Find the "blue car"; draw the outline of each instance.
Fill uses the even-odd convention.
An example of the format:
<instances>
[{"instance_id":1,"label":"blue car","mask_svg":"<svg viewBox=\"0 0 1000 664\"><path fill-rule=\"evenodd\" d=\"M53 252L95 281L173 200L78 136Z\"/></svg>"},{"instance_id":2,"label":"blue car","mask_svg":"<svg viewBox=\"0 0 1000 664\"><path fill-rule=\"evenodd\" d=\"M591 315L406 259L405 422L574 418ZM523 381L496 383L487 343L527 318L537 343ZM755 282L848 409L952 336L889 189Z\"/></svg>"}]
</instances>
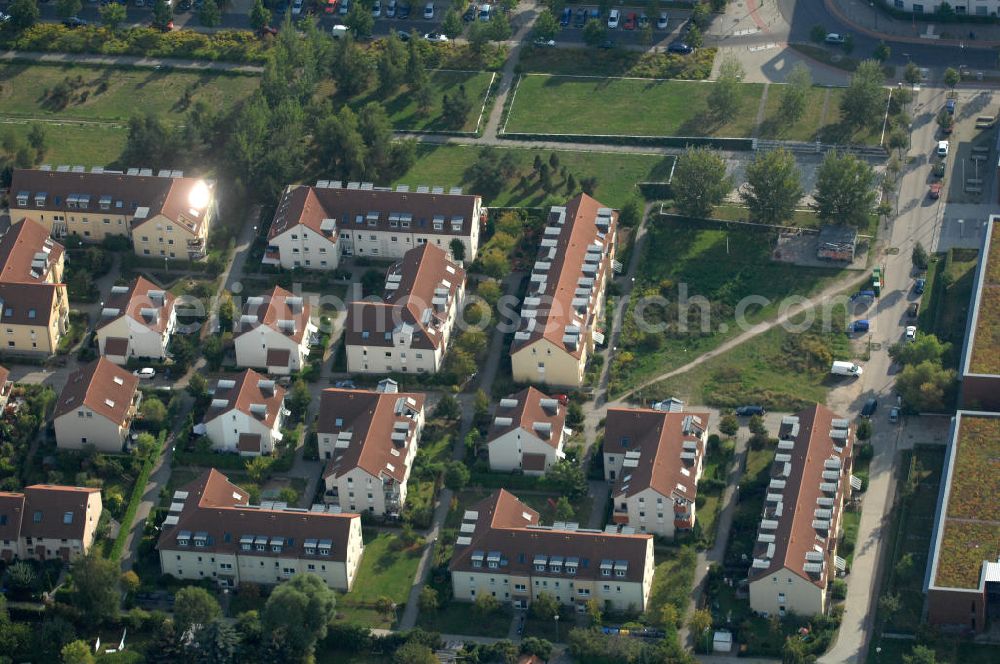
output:
<instances>
[{"instance_id":1,"label":"blue car","mask_svg":"<svg viewBox=\"0 0 1000 664\"><path fill-rule=\"evenodd\" d=\"M924 293L926 283L926 279L920 278L915 281L914 292L919 295Z\"/></svg>"},{"instance_id":2,"label":"blue car","mask_svg":"<svg viewBox=\"0 0 1000 664\"><path fill-rule=\"evenodd\" d=\"M852 328L855 333L865 332L869 331L870 327L870 322L866 319L854 321Z\"/></svg>"},{"instance_id":3,"label":"blue car","mask_svg":"<svg viewBox=\"0 0 1000 664\"><path fill-rule=\"evenodd\" d=\"M560 22L561 27L567 27L570 25L572 18L572 8L566 7L562 12Z\"/></svg>"}]
</instances>

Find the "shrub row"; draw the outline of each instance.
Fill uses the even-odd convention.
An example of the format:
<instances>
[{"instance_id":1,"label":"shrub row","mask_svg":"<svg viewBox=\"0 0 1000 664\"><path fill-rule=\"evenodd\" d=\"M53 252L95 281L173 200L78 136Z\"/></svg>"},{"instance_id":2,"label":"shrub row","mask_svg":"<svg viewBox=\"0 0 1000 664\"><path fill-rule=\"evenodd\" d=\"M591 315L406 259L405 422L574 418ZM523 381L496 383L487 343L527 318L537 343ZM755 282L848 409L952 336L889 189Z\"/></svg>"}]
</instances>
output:
<instances>
[{"instance_id":1,"label":"shrub row","mask_svg":"<svg viewBox=\"0 0 1000 664\"><path fill-rule=\"evenodd\" d=\"M753 139L747 138L656 136L595 135L589 134L554 134L505 132L503 138L514 140L598 144L653 146L685 148L689 146L701 146L732 151L749 151L753 149Z\"/></svg>"},{"instance_id":2,"label":"shrub row","mask_svg":"<svg viewBox=\"0 0 1000 664\"><path fill-rule=\"evenodd\" d=\"M122 554L140 503L145 492L150 475L163 450L168 432L165 428L158 436L155 452L146 459L137 478L117 536L112 546L109 557L113 560L119 560Z\"/></svg>"}]
</instances>

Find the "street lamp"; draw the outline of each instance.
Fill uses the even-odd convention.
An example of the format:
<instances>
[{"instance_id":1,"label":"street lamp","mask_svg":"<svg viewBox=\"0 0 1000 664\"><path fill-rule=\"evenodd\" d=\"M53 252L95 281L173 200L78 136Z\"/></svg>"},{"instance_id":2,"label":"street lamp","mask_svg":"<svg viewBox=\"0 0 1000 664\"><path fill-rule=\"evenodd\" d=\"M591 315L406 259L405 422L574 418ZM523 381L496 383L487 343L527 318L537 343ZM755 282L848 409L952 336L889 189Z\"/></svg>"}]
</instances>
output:
<instances>
[{"instance_id":1,"label":"street lamp","mask_svg":"<svg viewBox=\"0 0 1000 664\"><path fill-rule=\"evenodd\" d=\"M878 12L875 8L874 2L870 0L869 5L873 12L875 21L875 29L877 32L878 28Z\"/></svg>"},{"instance_id":2,"label":"street lamp","mask_svg":"<svg viewBox=\"0 0 1000 664\"><path fill-rule=\"evenodd\" d=\"M560 617L558 613L554 615L555 624L556 636L556 640L558 643L559 639L559 633L558 629L559 619Z\"/></svg>"},{"instance_id":3,"label":"street lamp","mask_svg":"<svg viewBox=\"0 0 1000 664\"><path fill-rule=\"evenodd\" d=\"M958 223L960 230L960 238L964 239L964 219L960 219L959 218Z\"/></svg>"}]
</instances>

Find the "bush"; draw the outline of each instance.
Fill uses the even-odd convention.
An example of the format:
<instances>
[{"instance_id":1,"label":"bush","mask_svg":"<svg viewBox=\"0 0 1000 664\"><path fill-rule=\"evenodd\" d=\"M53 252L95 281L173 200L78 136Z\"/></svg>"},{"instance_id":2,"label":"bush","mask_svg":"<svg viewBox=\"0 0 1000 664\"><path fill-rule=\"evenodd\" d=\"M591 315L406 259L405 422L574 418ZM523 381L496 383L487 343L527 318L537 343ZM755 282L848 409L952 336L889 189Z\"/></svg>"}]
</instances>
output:
<instances>
[{"instance_id":1,"label":"bush","mask_svg":"<svg viewBox=\"0 0 1000 664\"><path fill-rule=\"evenodd\" d=\"M836 579L832 582L831 589L831 593L834 599L841 600L845 599L847 594L847 582L842 579Z\"/></svg>"}]
</instances>

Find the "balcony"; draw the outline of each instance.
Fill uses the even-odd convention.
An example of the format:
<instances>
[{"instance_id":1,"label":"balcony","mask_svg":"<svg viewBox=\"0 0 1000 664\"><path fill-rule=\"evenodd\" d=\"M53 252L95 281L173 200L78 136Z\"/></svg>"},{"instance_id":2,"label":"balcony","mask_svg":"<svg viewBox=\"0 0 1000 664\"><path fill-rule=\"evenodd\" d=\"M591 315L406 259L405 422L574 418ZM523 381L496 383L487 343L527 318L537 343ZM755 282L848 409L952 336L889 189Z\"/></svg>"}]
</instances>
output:
<instances>
[{"instance_id":1,"label":"balcony","mask_svg":"<svg viewBox=\"0 0 1000 664\"><path fill-rule=\"evenodd\" d=\"M205 244L205 240L202 238L197 238L187 241L187 250L189 259L194 260L203 258L207 255Z\"/></svg>"},{"instance_id":2,"label":"balcony","mask_svg":"<svg viewBox=\"0 0 1000 664\"><path fill-rule=\"evenodd\" d=\"M268 246L262 259L262 264L267 265L280 265L280 250L276 247Z\"/></svg>"}]
</instances>

